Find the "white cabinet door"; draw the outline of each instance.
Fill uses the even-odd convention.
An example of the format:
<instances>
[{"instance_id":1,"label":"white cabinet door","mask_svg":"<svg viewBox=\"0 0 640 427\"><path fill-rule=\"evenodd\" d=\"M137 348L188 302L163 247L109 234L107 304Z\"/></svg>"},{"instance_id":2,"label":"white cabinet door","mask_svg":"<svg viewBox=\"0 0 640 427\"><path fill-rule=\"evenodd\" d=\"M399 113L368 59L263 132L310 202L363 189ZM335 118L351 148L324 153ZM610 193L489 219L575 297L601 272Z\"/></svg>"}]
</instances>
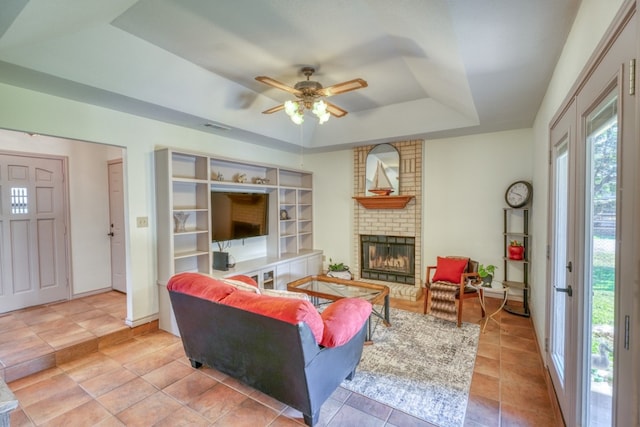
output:
<instances>
[{"instance_id":1,"label":"white cabinet door","mask_svg":"<svg viewBox=\"0 0 640 427\"><path fill-rule=\"evenodd\" d=\"M287 262L276 265L276 289L281 290L287 290L287 284L292 281L290 274L290 264Z\"/></svg>"}]
</instances>

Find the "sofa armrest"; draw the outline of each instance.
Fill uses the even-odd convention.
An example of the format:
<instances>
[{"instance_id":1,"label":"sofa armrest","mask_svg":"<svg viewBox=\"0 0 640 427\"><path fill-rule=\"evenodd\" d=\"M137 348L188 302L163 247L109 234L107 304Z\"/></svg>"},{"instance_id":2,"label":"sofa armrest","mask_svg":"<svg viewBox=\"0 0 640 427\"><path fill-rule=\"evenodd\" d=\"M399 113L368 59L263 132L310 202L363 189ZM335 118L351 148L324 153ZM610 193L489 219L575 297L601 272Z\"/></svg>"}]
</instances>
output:
<instances>
[{"instance_id":1,"label":"sofa armrest","mask_svg":"<svg viewBox=\"0 0 640 427\"><path fill-rule=\"evenodd\" d=\"M320 344L325 347L335 347L340 346L348 342L360 331L372 312L372 305L368 301L357 298L344 298L336 301L331 304L323 311L321 315L324 325L323 337Z\"/></svg>"}]
</instances>

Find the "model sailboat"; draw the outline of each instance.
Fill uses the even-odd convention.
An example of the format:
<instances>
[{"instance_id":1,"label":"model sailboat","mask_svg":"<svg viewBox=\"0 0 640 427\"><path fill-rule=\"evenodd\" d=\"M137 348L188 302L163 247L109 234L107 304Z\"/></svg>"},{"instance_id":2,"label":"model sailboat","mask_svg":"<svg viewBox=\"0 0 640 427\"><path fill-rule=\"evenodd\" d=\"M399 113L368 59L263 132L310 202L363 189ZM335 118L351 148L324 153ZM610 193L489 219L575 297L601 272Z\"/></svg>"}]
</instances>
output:
<instances>
[{"instance_id":1,"label":"model sailboat","mask_svg":"<svg viewBox=\"0 0 640 427\"><path fill-rule=\"evenodd\" d=\"M371 186L371 188L367 190L377 195L387 196L394 191L393 187L380 161L378 161L377 166Z\"/></svg>"}]
</instances>

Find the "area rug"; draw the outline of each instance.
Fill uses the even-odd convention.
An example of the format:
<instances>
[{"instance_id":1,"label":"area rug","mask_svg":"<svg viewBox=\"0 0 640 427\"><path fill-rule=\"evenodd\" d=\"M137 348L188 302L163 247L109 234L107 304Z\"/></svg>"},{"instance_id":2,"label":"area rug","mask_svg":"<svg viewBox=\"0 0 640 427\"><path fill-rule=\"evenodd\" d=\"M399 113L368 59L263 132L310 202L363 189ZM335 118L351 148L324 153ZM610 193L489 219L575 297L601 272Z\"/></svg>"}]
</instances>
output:
<instances>
[{"instance_id":1,"label":"area rug","mask_svg":"<svg viewBox=\"0 0 640 427\"><path fill-rule=\"evenodd\" d=\"M374 323L373 344L364 347L362 359L357 369L354 379L341 384L344 388L439 426L446 427L457 427L463 425L479 339L480 329L478 324L463 323L459 329L455 323L429 316L392 308L390 313L391 327L385 327L380 321Z\"/></svg>"}]
</instances>

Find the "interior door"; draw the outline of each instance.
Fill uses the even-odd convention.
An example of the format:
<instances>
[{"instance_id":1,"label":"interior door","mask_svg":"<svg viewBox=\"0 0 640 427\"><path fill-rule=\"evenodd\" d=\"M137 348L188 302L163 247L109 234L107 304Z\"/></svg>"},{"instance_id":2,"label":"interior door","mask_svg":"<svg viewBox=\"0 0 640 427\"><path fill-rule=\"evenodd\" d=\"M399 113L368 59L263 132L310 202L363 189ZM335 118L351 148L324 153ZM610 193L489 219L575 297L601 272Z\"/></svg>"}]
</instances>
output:
<instances>
[{"instance_id":1,"label":"interior door","mask_svg":"<svg viewBox=\"0 0 640 427\"><path fill-rule=\"evenodd\" d=\"M109 162L108 169L110 224L109 234L110 238L111 270L112 289L126 293L126 251L124 221L124 190L122 160Z\"/></svg>"},{"instance_id":2,"label":"interior door","mask_svg":"<svg viewBox=\"0 0 640 427\"><path fill-rule=\"evenodd\" d=\"M62 159L35 157L24 155L0 154L0 233L1 237L0 264L0 313L69 298L66 213L67 207L64 184L64 164Z\"/></svg>"}]
</instances>

